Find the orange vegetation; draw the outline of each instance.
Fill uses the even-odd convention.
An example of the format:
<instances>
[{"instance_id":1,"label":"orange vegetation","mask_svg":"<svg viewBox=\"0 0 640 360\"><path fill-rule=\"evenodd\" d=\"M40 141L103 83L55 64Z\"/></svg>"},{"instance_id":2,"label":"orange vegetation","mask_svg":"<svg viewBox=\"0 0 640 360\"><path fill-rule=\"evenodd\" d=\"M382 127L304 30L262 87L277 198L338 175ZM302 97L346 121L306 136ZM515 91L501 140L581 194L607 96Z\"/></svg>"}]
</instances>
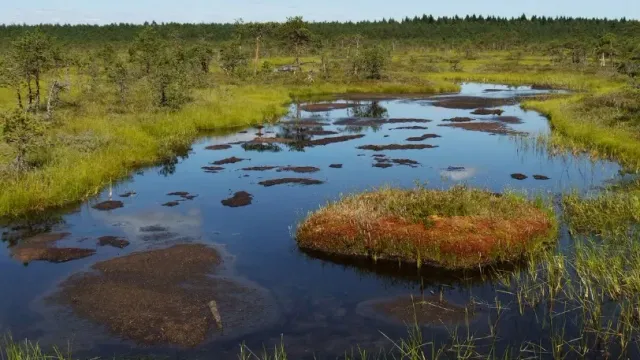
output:
<instances>
[{"instance_id":1,"label":"orange vegetation","mask_svg":"<svg viewBox=\"0 0 640 360\"><path fill-rule=\"evenodd\" d=\"M337 255L364 256L376 259L398 260L420 264L425 263L455 269L476 267L502 261L515 260L540 243L540 240L549 238L555 229L555 220L545 212L532 205L520 206L513 212L515 216L498 216L494 214L455 216L429 215L420 221L411 220L376 209L367 210L366 206L353 210L351 215L337 203L310 215L297 229L297 241L301 248ZM351 208L353 204L345 206Z\"/></svg>"}]
</instances>

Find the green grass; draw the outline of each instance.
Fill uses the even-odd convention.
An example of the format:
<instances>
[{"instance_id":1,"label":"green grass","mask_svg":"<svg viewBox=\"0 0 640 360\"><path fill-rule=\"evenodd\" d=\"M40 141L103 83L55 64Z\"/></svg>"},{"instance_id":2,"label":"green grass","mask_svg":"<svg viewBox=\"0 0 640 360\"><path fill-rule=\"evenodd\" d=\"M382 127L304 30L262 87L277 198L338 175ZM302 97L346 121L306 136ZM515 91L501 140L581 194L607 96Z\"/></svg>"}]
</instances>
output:
<instances>
[{"instance_id":1,"label":"green grass","mask_svg":"<svg viewBox=\"0 0 640 360\"><path fill-rule=\"evenodd\" d=\"M174 155L175 150L187 146L197 137L204 134L276 120L287 112L287 105L295 99L352 92L369 93L435 93L454 90L458 87L452 83L423 81L419 83L365 82L347 84L320 82L309 85L251 85L223 86L195 91L193 102L178 111L157 110L141 108L123 113L111 111L109 106L95 102L83 103L84 99L75 99L70 95L72 101L80 102L79 108L61 109L58 114L61 123L51 127L48 132L49 146L43 149L39 157L42 166L19 176L0 176L0 185L4 190L0 195L0 216L18 216L25 213L64 205L91 197L111 182L126 177L133 169L157 163Z\"/></svg>"},{"instance_id":2,"label":"green grass","mask_svg":"<svg viewBox=\"0 0 640 360\"><path fill-rule=\"evenodd\" d=\"M52 352L46 352L37 344L25 339L23 342L16 342L10 337L6 337L0 344L0 359L5 360L71 360L72 358L70 354L64 355L58 348L54 348Z\"/></svg>"},{"instance_id":3,"label":"green grass","mask_svg":"<svg viewBox=\"0 0 640 360\"><path fill-rule=\"evenodd\" d=\"M599 110L593 108L594 98L617 97L626 86L624 79L593 67L579 68L553 64L548 57L524 54L515 62L510 52L477 53L473 59L464 59L464 54L455 51L426 53L410 49L394 55L384 81L357 81L345 75L346 58L331 59L340 65L326 81L316 74L314 84L307 84L304 77L263 74L258 78L232 79L219 72L212 72L210 84L195 91L193 101L178 111L159 110L149 106L145 88L136 88L131 91L129 104L122 110L113 105L117 103L114 91L100 81L96 90L88 91L89 78L72 68L73 85L70 92L63 95L66 105L57 111L58 122L48 130L48 142L31 156L37 167L28 173L17 177L5 174L0 177L0 186L7 190L0 193L0 216L14 216L83 200L97 193L108 183L126 177L134 168L150 165L174 155L177 149L185 147L202 134L274 120L286 112L286 105L292 101L345 93L442 93L458 91L459 87L455 82L470 81L515 85L534 84L567 89L578 92L571 96L541 101L525 101L523 107L539 111L548 116L554 129L551 139L554 145L617 160L633 171L640 165L639 127L619 121L620 111L613 106L604 106ZM13 92L0 88L0 108L8 109L14 106ZM12 160L12 149L4 143L0 146L0 169ZM461 58L463 71L453 72L449 70L449 59ZM318 69L318 56L304 58L306 69ZM291 63L293 57L261 59L275 63Z\"/></svg>"},{"instance_id":4,"label":"green grass","mask_svg":"<svg viewBox=\"0 0 640 360\"><path fill-rule=\"evenodd\" d=\"M588 101L617 94L619 90L604 92L598 95L582 96L576 96L569 98L541 101L527 101L522 104L524 108L538 111L549 118L553 131L552 141L555 145L579 151L584 151L597 158L607 158L615 160L621 163L630 170L634 171L640 168L640 138L638 134L639 126L626 124L618 120L622 110L612 107L603 106L595 109L587 105ZM640 99L635 100L640 104Z\"/></svg>"}]
</instances>

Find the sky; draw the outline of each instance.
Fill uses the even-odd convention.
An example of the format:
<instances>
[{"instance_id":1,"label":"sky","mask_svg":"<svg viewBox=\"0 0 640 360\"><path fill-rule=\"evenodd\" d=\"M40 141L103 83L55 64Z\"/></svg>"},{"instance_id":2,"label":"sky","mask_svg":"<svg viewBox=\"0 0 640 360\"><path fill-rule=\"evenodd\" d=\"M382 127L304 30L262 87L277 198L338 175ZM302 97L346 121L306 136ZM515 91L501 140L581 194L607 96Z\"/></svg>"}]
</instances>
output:
<instances>
[{"instance_id":1,"label":"sky","mask_svg":"<svg viewBox=\"0 0 640 360\"><path fill-rule=\"evenodd\" d=\"M612 18L640 19L640 0L454 0L436 1L414 0L296 0L83 0L38 0L20 1L0 0L0 23L8 24L71 23L106 24L115 22L142 23L146 21L167 22L233 22L237 19L248 21L284 21L287 17L300 15L309 21L352 21L391 18L399 19L409 16L428 14L439 16L465 15L469 14L507 16L533 15Z\"/></svg>"}]
</instances>

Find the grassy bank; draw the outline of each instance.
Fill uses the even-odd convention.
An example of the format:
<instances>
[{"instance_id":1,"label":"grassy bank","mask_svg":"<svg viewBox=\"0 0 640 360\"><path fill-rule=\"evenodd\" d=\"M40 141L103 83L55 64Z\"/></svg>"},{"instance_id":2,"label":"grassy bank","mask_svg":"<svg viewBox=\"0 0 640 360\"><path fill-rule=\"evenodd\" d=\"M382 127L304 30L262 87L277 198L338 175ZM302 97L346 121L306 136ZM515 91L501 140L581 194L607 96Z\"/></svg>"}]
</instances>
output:
<instances>
[{"instance_id":1,"label":"grassy bank","mask_svg":"<svg viewBox=\"0 0 640 360\"><path fill-rule=\"evenodd\" d=\"M551 138L552 144L578 151L584 151L597 158L608 158L618 161L631 171L637 171L640 167L640 138L639 134L640 126L640 118L636 110L630 109L625 109L625 103L636 108L640 108L640 92L631 89L617 88L617 89L562 99L553 99L545 101L528 101L523 103L524 108L538 111L548 117L554 131Z\"/></svg>"},{"instance_id":2,"label":"grassy bank","mask_svg":"<svg viewBox=\"0 0 640 360\"><path fill-rule=\"evenodd\" d=\"M521 103L524 109L537 111L548 117L553 130L551 138L551 145L575 151L587 152L595 158L607 158L621 163L629 170L634 171L640 168L640 118L638 110L640 106L640 92L631 88L627 79L611 73L581 72L568 70L560 71L534 71L517 73L511 72L498 73L486 72L442 72L428 76L444 81L469 82L485 82L517 86L522 85L531 85L550 88L571 90L574 94L543 100L528 100Z\"/></svg>"},{"instance_id":3,"label":"grassy bank","mask_svg":"<svg viewBox=\"0 0 640 360\"><path fill-rule=\"evenodd\" d=\"M0 186L4 189L0 195L0 216L17 216L27 212L41 210L83 200L96 194L107 184L127 176L134 169L156 163L174 156L177 150L188 146L194 139L203 134L275 120L289 111L287 105L295 99L352 92L367 93L434 93L455 91L458 86L447 82L423 82L418 83L372 82L348 83L331 83L321 82L310 85L250 85L224 86L196 91L193 102L178 111L152 110L145 109L123 113L114 112L107 105L98 105L94 102L61 110L58 123L51 124L42 147L32 155L31 161L38 163L34 169L18 176L0 176ZM5 165L11 157L9 149L5 149Z\"/></svg>"},{"instance_id":4,"label":"grassy bank","mask_svg":"<svg viewBox=\"0 0 640 360\"><path fill-rule=\"evenodd\" d=\"M557 226L552 210L540 201L533 204L520 195L509 193L499 196L485 191L457 186L445 191L421 188L406 190L386 188L360 194L346 196L309 215L297 228L296 239L301 248L333 255L363 257L379 260L387 260L438 266L450 269L464 269L520 259L523 255L538 250L543 242L555 236Z\"/></svg>"},{"instance_id":5,"label":"grassy bank","mask_svg":"<svg viewBox=\"0 0 640 360\"><path fill-rule=\"evenodd\" d=\"M619 97L633 99L625 88L625 80L616 75L591 68L575 68L552 65L545 56L528 56L515 63L508 53L479 53L477 59L462 60L462 71L450 71L450 60L461 55L453 53L443 56L433 53L408 52L394 55L382 80L369 81L355 80L340 71L334 71L328 79L316 78L313 83L307 83L304 76L281 77L264 74L243 79L228 77L216 66L198 89L193 91L192 100L179 110L159 109L148 104L148 89L142 85L130 90L130 99L125 107L117 107L118 99L114 89L107 87L105 79L92 80L79 70L72 70L73 86L63 96L63 104L56 111L56 121L47 127L45 140L30 156L31 170L18 176L8 171L0 171L0 186L7 190L0 193L0 216L14 216L84 200L94 195L111 182L126 177L133 169L169 159L200 135L277 119L287 112L287 105L293 101L344 93L421 93L432 94L453 92L459 89L455 82L472 81L516 85L532 84L554 88L570 89L579 93L570 96L542 101L526 101L523 106L547 114L555 131L552 139L554 144L621 161L628 169L636 169L640 163L640 150L637 121L624 121L634 109L621 111L616 101ZM7 167L15 155L9 145L2 143L0 147L0 170ZM8 109L15 106L14 93L3 87L0 91L0 108ZM319 57L308 57L305 70L321 71ZM277 64L292 63L293 57L266 59ZM348 59L335 59L338 68L348 68Z\"/></svg>"}]
</instances>

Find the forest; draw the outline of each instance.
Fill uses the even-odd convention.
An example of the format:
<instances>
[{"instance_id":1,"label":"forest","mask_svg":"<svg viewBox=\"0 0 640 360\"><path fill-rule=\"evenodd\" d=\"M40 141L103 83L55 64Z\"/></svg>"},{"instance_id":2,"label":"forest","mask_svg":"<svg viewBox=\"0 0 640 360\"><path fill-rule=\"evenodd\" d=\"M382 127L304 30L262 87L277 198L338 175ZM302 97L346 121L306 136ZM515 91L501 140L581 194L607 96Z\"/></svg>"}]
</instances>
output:
<instances>
[{"instance_id":1,"label":"forest","mask_svg":"<svg viewBox=\"0 0 640 360\"><path fill-rule=\"evenodd\" d=\"M429 15L398 20L366 21L354 23L326 22L312 22L307 26L318 42L341 42L346 37L357 35L376 41L407 41L426 46L446 47L462 45L471 42L483 49L502 49L515 46L561 46L571 43L582 44L586 46L594 45L603 34L610 33L619 38L621 47L633 46L633 37L637 35L640 26L636 20L616 19L594 19L537 17L503 18L476 16L435 18ZM189 41L202 40L220 42L233 40L242 24L202 24L158 23L152 22L140 25L134 24L88 25L52 25L44 24L37 27L66 44L81 46L109 43L126 43L132 41L144 27L153 26L163 38L177 34L181 39ZM22 25L0 25L0 43L6 45L19 36L37 26Z\"/></svg>"}]
</instances>

